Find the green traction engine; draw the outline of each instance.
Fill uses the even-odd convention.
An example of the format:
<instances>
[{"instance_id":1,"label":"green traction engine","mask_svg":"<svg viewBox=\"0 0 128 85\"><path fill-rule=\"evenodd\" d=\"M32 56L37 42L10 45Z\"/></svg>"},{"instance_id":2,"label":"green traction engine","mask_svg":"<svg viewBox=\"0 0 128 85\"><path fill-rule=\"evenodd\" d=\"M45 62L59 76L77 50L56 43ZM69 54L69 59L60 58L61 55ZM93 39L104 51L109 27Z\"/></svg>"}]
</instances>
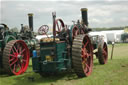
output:
<instances>
[{"instance_id":1,"label":"green traction engine","mask_svg":"<svg viewBox=\"0 0 128 85\"><path fill-rule=\"evenodd\" d=\"M36 50L40 49L36 47L39 47L37 43L38 43L37 39L35 39L35 36L33 34L33 15L31 14L27 15L29 16L29 26L28 28L22 27L21 31L19 32L21 33L18 33L10 31L6 24L0 24L0 71L3 71L10 75L19 75L24 73L27 69L29 62L29 57L32 56L32 50Z\"/></svg>"},{"instance_id":2,"label":"green traction engine","mask_svg":"<svg viewBox=\"0 0 128 85\"><path fill-rule=\"evenodd\" d=\"M3 52L4 48L9 41L14 40L16 39L17 35L17 34L18 33L9 31L9 29L7 25L2 23L0 24L0 68L4 67L3 66L2 63L2 59L4 58L1 57L3 54Z\"/></svg>"},{"instance_id":3,"label":"green traction engine","mask_svg":"<svg viewBox=\"0 0 128 85\"><path fill-rule=\"evenodd\" d=\"M56 12L52 13L53 17L53 36L51 37L50 38L47 34L49 27L46 25L41 26L39 29L39 33L42 34L46 34L47 36L47 38L42 38L40 41L40 52L36 52L36 50L33 51L32 63L34 72L36 72L40 74L41 76L46 75L54 74L63 72L65 71L74 70L74 71L78 76L79 77L89 76L91 74L93 65L93 54L97 54L96 55L99 60L100 64L104 64L107 62L108 54L107 49L107 45L104 41L102 37L98 36L93 36L89 35L89 32L92 30L88 28L87 10L86 8L82 8L81 10L82 16L82 22L78 21L71 26L71 28L67 28L69 27L63 23L62 19L56 19Z\"/></svg>"}]
</instances>

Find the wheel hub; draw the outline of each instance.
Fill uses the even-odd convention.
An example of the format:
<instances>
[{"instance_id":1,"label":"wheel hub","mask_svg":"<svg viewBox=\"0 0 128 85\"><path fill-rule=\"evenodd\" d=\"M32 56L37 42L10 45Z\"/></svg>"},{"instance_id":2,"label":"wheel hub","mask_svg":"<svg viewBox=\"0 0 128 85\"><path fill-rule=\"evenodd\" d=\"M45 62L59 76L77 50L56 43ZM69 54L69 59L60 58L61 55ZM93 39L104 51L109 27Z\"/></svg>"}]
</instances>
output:
<instances>
[{"instance_id":1,"label":"wheel hub","mask_svg":"<svg viewBox=\"0 0 128 85\"><path fill-rule=\"evenodd\" d=\"M22 56L19 54L17 55L18 59L22 59Z\"/></svg>"}]
</instances>

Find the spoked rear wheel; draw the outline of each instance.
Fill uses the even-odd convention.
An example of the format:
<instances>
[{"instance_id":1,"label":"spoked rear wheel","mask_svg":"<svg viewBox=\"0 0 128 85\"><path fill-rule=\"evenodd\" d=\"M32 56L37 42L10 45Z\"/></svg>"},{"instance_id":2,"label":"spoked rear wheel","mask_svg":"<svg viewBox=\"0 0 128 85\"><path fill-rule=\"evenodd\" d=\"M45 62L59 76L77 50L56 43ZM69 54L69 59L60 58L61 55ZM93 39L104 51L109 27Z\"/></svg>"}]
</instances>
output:
<instances>
[{"instance_id":1,"label":"spoked rear wheel","mask_svg":"<svg viewBox=\"0 0 128 85\"><path fill-rule=\"evenodd\" d=\"M25 72L28 66L29 62L29 57L30 55L29 50L27 46L24 41L20 40L14 40L10 41L8 44L7 42L5 49L4 47L3 58L3 66L6 72L9 74L19 75Z\"/></svg>"},{"instance_id":2,"label":"spoked rear wheel","mask_svg":"<svg viewBox=\"0 0 128 85\"><path fill-rule=\"evenodd\" d=\"M72 59L73 67L75 72L78 76L79 77L89 76L91 74L93 65L93 54L91 42L88 36L89 35L80 35L76 36L73 42L72 51Z\"/></svg>"}]
</instances>

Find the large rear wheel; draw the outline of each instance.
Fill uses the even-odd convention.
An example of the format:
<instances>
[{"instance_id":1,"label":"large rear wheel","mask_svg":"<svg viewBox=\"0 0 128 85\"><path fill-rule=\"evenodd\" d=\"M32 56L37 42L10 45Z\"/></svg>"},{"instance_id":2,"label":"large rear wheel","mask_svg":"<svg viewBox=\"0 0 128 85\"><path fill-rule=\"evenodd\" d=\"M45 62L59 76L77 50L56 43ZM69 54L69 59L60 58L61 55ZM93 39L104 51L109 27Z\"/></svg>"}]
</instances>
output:
<instances>
[{"instance_id":1,"label":"large rear wheel","mask_svg":"<svg viewBox=\"0 0 128 85\"><path fill-rule=\"evenodd\" d=\"M21 74L25 72L28 66L29 62L29 57L30 55L29 50L27 46L24 41L20 40L13 40L9 42L8 42L5 47L4 49L3 56L3 66L5 70L8 74L12 74L17 75Z\"/></svg>"},{"instance_id":2,"label":"large rear wheel","mask_svg":"<svg viewBox=\"0 0 128 85\"><path fill-rule=\"evenodd\" d=\"M73 42L72 49L72 61L73 67L75 72L78 76L79 77L89 76L91 74L93 65L93 54L92 45L90 40L88 36L89 35L77 35L74 40Z\"/></svg>"}]
</instances>

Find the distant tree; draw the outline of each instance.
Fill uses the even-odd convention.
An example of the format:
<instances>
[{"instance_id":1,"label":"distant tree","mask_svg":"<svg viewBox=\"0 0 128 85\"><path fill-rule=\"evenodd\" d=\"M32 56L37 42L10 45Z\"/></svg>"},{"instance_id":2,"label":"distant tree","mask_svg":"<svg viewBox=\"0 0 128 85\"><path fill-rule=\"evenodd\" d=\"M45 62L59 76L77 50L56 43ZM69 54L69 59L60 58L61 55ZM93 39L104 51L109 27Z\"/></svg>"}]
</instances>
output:
<instances>
[{"instance_id":1,"label":"distant tree","mask_svg":"<svg viewBox=\"0 0 128 85\"><path fill-rule=\"evenodd\" d=\"M128 38L128 33L125 33L121 35L121 39L123 42L127 42L126 41Z\"/></svg>"},{"instance_id":2,"label":"distant tree","mask_svg":"<svg viewBox=\"0 0 128 85\"><path fill-rule=\"evenodd\" d=\"M100 31L113 30L124 30L125 27L112 27L108 28L102 27L104 28L92 28L93 31Z\"/></svg>"}]
</instances>

